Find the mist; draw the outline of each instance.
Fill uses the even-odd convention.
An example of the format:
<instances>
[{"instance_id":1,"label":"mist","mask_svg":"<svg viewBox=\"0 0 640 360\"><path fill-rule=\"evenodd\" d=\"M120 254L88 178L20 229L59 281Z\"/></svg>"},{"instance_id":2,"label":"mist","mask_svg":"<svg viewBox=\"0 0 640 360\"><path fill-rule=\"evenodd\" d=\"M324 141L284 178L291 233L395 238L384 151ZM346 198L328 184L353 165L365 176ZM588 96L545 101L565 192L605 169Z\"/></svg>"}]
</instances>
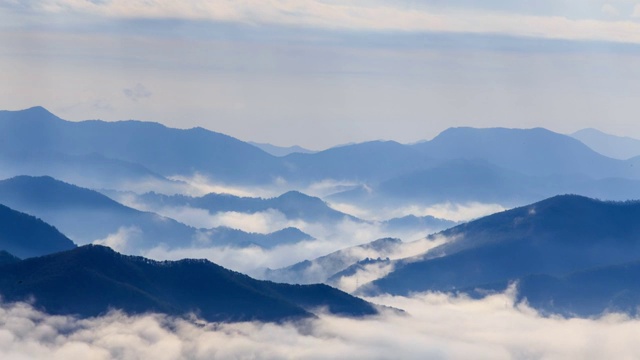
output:
<instances>
[{"instance_id":1,"label":"mist","mask_svg":"<svg viewBox=\"0 0 640 360\"><path fill-rule=\"evenodd\" d=\"M329 205L336 210L344 212L360 218L375 220L383 220L411 215L420 216L432 216L437 218L455 221L459 222L468 221L502 211L507 210L507 208L499 204L473 202L467 203L456 203L448 202L430 205L429 206L421 205L381 206L377 206L373 209L370 207L366 208L354 204L335 202L330 202Z\"/></svg>"},{"instance_id":2,"label":"mist","mask_svg":"<svg viewBox=\"0 0 640 360\"><path fill-rule=\"evenodd\" d=\"M514 304L514 288L506 292L477 300L437 293L416 294L412 297L375 297L367 300L405 310L382 309L380 315L362 319L344 318L322 314L318 318L280 324L252 322L230 324L208 323L192 319L174 318L156 314L129 316L116 311L97 318L79 319L68 316L48 316L25 303L3 304L0 308L0 357L4 359L68 359L72 358L95 359L226 359L249 358L280 359L348 359L359 358L384 359L400 357L410 359L539 359L578 358L583 359L620 358L637 358L640 354L640 348L637 344L637 334L640 329L640 320L617 314L609 314L593 319L542 317L525 304Z\"/></svg>"}]
</instances>

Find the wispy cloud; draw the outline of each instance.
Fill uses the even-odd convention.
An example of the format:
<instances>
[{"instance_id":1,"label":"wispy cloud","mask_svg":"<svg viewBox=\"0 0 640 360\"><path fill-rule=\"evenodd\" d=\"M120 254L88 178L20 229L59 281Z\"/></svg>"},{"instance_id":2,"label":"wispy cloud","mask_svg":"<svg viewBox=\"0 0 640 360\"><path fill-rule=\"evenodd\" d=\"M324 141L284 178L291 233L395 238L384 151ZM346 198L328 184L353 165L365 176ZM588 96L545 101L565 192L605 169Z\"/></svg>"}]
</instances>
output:
<instances>
[{"instance_id":1,"label":"wispy cloud","mask_svg":"<svg viewBox=\"0 0 640 360\"><path fill-rule=\"evenodd\" d=\"M96 2L72 0L40 0L28 5L33 9L52 14L91 14L116 18L145 18L202 20L256 24L271 24L319 28L370 31L444 32L486 34L500 34L516 36L574 40L591 40L636 43L640 43L640 23L632 21L630 16L625 20L610 21L595 19L578 19L555 15L544 16L467 8L448 9L404 6L383 2L370 3L356 2L343 3L312 0L231 1L227 0L213 2L202 0L179 2L167 0L117 0ZM611 14L615 8L604 3L603 12ZM573 6L581 7L579 3Z\"/></svg>"},{"instance_id":2,"label":"wispy cloud","mask_svg":"<svg viewBox=\"0 0 640 360\"><path fill-rule=\"evenodd\" d=\"M364 219L381 220L402 217L409 215L422 216L432 216L437 218L455 221L468 221L502 211L507 210L504 206L497 204L472 202L466 203L456 203L448 202L436 204L428 206L418 205L408 205L370 208L366 208L352 204L334 202L329 205L335 209Z\"/></svg>"},{"instance_id":3,"label":"wispy cloud","mask_svg":"<svg viewBox=\"0 0 640 360\"><path fill-rule=\"evenodd\" d=\"M139 101L141 99L148 98L152 96L152 92L146 88L143 84L137 83L136 85L130 88L123 89L123 93L126 97L135 102Z\"/></svg>"}]
</instances>

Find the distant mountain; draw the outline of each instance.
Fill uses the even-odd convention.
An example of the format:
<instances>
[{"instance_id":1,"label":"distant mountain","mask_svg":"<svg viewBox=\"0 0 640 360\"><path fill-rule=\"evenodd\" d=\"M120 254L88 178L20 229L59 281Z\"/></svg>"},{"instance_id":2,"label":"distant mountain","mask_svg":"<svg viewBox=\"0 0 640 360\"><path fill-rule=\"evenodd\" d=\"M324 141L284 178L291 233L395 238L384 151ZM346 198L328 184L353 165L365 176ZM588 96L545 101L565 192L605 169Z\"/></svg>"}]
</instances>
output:
<instances>
[{"instance_id":1,"label":"distant mountain","mask_svg":"<svg viewBox=\"0 0 640 360\"><path fill-rule=\"evenodd\" d=\"M52 175L88 187L139 190L140 184L153 184L159 192L178 193L180 184L166 179L176 175L189 176L202 175L216 182L252 186L268 186L285 183L298 188L322 182L336 185L336 192L355 190L341 194L343 200L375 198L382 195L403 204L409 200L402 192L421 193L420 197L484 199L499 198L517 205L565 192L615 199L636 197L639 184L627 184L622 188L585 184L586 180L593 181L620 179L627 181L640 181L640 157L623 160L613 159L600 154L574 138L543 129L465 128L451 128L429 141L406 145L391 141L375 141L336 147L315 153L292 153L282 157L273 156L252 145L231 137L200 128L186 130L172 129L156 123L135 121L106 122L102 121L71 122L62 120L41 107L19 111L0 111L0 176L12 176L17 174Z\"/></svg>"},{"instance_id":2,"label":"distant mountain","mask_svg":"<svg viewBox=\"0 0 640 360\"><path fill-rule=\"evenodd\" d=\"M366 286L363 291L371 293L381 292L399 294L431 290L448 291L474 287L495 282L513 280L532 274L546 274L552 276L559 276L596 267L619 264L640 259L640 202L604 202L574 195L558 196L527 206L495 214L444 231L436 235L450 239L447 243L429 251L421 257L395 262L395 270L385 277Z\"/></svg>"},{"instance_id":3,"label":"distant mountain","mask_svg":"<svg viewBox=\"0 0 640 360\"><path fill-rule=\"evenodd\" d=\"M250 144L274 156L280 157L288 155L294 153L313 153L317 152L295 145L295 146L286 147L276 146L271 144L265 143L247 142Z\"/></svg>"},{"instance_id":4,"label":"distant mountain","mask_svg":"<svg viewBox=\"0 0 640 360\"><path fill-rule=\"evenodd\" d=\"M179 316L192 314L209 321L279 321L312 316L311 312L318 308L324 308L335 315L360 316L376 314L376 310L371 304L325 285L294 286L255 280L245 275L228 270L205 260L189 260L157 262L140 257L124 256L102 246L88 245L69 251L0 266L0 292L4 301L13 302L34 298L35 306L51 314L74 314L84 317L101 315L112 309L118 309L130 314L156 312Z\"/></svg>"},{"instance_id":5,"label":"distant mountain","mask_svg":"<svg viewBox=\"0 0 640 360\"><path fill-rule=\"evenodd\" d=\"M14 210L0 204L0 250L5 251L0 253L0 263L6 263L10 261L14 255L22 258L26 258L45 255L57 252L73 249L76 245L52 226L34 217Z\"/></svg>"},{"instance_id":6,"label":"distant mountain","mask_svg":"<svg viewBox=\"0 0 640 360\"><path fill-rule=\"evenodd\" d=\"M49 152L38 152L32 151L27 153L10 153L0 152L0 178L8 178L21 175L40 176L50 176L85 187L129 190L134 191L149 191L153 189L163 189L167 191L179 191L183 189L185 184L177 181L170 180L138 164L108 158L96 153L84 155L71 155Z\"/></svg>"},{"instance_id":7,"label":"distant mountain","mask_svg":"<svg viewBox=\"0 0 640 360\"><path fill-rule=\"evenodd\" d=\"M240 197L232 195L212 193L199 197L193 197L182 195L175 195L171 196L155 193L147 193L142 195L126 194L136 196L136 201L148 208L157 209L165 207L175 207L186 206L208 210L212 214L220 212L236 212L252 214L269 210L276 210L285 215L287 219L300 220L313 223L322 222L339 222L345 219L356 221L361 221L353 216L334 210L319 198L309 196L297 191L289 191L277 197L271 198Z\"/></svg>"},{"instance_id":8,"label":"distant mountain","mask_svg":"<svg viewBox=\"0 0 640 360\"><path fill-rule=\"evenodd\" d=\"M0 111L0 153L17 155L54 153L72 156L84 156L95 153L105 158L138 164L154 173L165 176L202 174L218 182L250 185L261 184L272 184L277 180L300 184L307 184L329 179L351 181L372 181L387 178L409 170L420 168L428 159L423 154L395 142L373 142L333 148L313 154L292 153L284 157L273 156L250 144L228 136L199 128L185 130L168 128L158 123L135 121L108 122L95 120L76 122L62 120L40 106L20 111Z\"/></svg>"},{"instance_id":9,"label":"distant mountain","mask_svg":"<svg viewBox=\"0 0 640 360\"><path fill-rule=\"evenodd\" d=\"M576 139L541 128L525 129L487 128L483 129L469 128L451 128L444 131L432 140L415 144L411 147L435 159L445 160L460 159L482 159L500 167L519 172L525 175L544 176L563 174L582 174L597 179L612 177L640 178L640 170L629 166L626 162L609 158L594 151Z\"/></svg>"},{"instance_id":10,"label":"distant mountain","mask_svg":"<svg viewBox=\"0 0 640 360\"><path fill-rule=\"evenodd\" d=\"M581 174L562 174L543 176L527 175L491 164L485 160L453 159L429 168L408 173L388 180L374 186L362 187L328 196L329 201L352 203L362 206L388 206L394 204L434 204L451 202L460 203L497 203L507 207L519 206L564 193L571 193L609 200L623 200L640 198L640 180L617 178L594 179Z\"/></svg>"},{"instance_id":11,"label":"distant mountain","mask_svg":"<svg viewBox=\"0 0 640 360\"><path fill-rule=\"evenodd\" d=\"M212 229L200 230L199 234L209 239L208 241L204 241L200 240L200 244L193 244L202 246L207 245L238 247L258 246L264 248L272 248L281 245L298 243L298 242L315 240L313 237L296 228L290 227L266 234L258 233L251 233L240 230L227 227L218 227Z\"/></svg>"},{"instance_id":12,"label":"distant mountain","mask_svg":"<svg viewBox=\"0 0 640 360\"><path fill-rule=\"evenodd\" d=\"M391 141L372 141L363 143L332 148L312 154L291 154L283 158L284 165L288 170L288 175L284 178L300 181L307 181L312 180L317 181L329 179L372 182L387 179L409 171L421 168L432 163L431 159L420 152L401 144Z\"/></svg>"},{"instance_id":13,"label":"distant mountain","mask_svg":"<svg viewBox=\"0 0 640 360\"><path fill-rule=\"evenodd\" d=\"M443 230L458 224L458 223L450 220L442 219L431 216L422 216L408 215L403 217L390 219L382 222L383 228L386 231L392 232L409 231L414 231L418 229L424 229L423 231L429 231L433 232Z\"/></svg>"},{"instance_id":14,"label":"distant mountain","mask_svg":"<svg viewBox=\"0 0 640 360\"><path fill-rule=\"evenodd\" d=\"M12 154L33 153L57 153L81 156L89 154L99 154L107 158L139 164L162 176L170 176L178 174L189 175L197 172L207 175L220 181L232 181L236 183L258 183L271 182L275 176L279 175L279 159L251 145L229 136L198 128L186 130L172 129L156 123L136 121L123 121L115 122L93 121L71 122L62 120L41 107L35 107L26 110L18 111L0 111L0 152Z\"/></svg>"},{"instance_id":15,"label":"distant mountain","mask_svg":"<svg viewBox=\"0 0 640 360\"><path fill-rule=\"evenodd\" d=\"M570 135L572 137L580 141L595 151L601 154L612 158L625 160L633 157L640 156L640 140L634 138L611 135L592 128L580 130Z\"/></svg>"},{"instance_id":16,"label":"distant mountain","mask_svg":"<svg viewBox=\"0 0 640 360\"><path fill-rule=\"evenodd\" d=\"M414 172L391 179L380 184L376 190L386 198L414 199L419 198L422 203L459 202L478 202L489 203L502 202L519 203L537 199L544 195L536 192L540 190L534 179L514 171L498 167L484 160L473 160L458 159L445 162L435 167Z\"/></svg>"},{"instance_id":17,"label":"distant mountain","mask_svg":"<svg viewBox=\"0 0 640 360\"><path fill-rule=\"evenodd\" d=\"M95 191L82 188L56 180L50 177L35 177L22 176L0 181L0 201L18 210L35 215L56 226L80 244L86 244L100 239L120 250L136 253L141 250L163 245L169 248L177 247L222 245L237 246L247 246L252 244L260 246L271 247L281 243L288 243L309 240L310 236L296 229L287 229L270 234L253 234L234 229L222 227L213 229L197 229L168 218L149 212L143 212L125 206Z\"/></svg>"}]
</instances>

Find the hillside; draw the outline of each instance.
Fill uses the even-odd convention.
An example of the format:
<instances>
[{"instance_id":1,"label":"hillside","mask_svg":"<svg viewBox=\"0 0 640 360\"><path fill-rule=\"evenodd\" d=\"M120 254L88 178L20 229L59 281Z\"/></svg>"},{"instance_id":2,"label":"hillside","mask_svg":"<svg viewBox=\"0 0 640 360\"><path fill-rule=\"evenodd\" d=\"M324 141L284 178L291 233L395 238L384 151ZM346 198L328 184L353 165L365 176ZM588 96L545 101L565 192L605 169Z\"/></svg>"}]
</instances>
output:
<instances>
[{"instance_id":1,"label":"hillside","mask_svg":"<svg viewBox=\"0 0 640 360\"><path fill-rule=\"evenodd\" d=\"M118 309L130 314L156 312L179 316L195 315L209 321L279 321L312 316L314 309L322 307L335 314L350 316L361 316L373 314L377 312L371 304L324 285L296 286L255 280L245 275L228 270L205 260L185 260L169 262L157 262L140 257L124 256L102 246L88 245L69 251L0 266L0 293L5 301L21 301L33 296L35 300L35 306L51 314L74 314L84 317L101 315L112 309Z\"/></svg>"}]
</instances>

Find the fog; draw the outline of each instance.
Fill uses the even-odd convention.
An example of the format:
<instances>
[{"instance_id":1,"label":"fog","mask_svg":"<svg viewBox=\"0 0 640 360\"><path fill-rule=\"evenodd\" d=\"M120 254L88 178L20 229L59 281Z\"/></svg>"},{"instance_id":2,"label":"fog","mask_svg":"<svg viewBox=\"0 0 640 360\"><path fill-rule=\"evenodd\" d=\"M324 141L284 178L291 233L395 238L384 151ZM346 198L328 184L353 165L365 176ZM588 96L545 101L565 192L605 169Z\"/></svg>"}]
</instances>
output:
<instances>
[{"instance_id":1,"label":"fog","mask_svg":"<svg viewBox=\"0 0 640 360\"><path fill-rule=\"evenodd\" d=\"M322 314L316 319L280 324L250 322L231 324L216 324L168 317L162 315L128 316L115 312L96 318L81 320L66 316L49 316L35 310L28 304L2 305L0 309L0 358L7 359L186 359L227 359L250 358L273 359L350 359L359 358L382 359L398 358L413 359L567 359L638 358L640 354L637 335L640 330L640 320L613 313L596 319L542 317L525 305L513 305L513 288L503 294L498 294L479 300L434 293L418 294L410 298L385 296L367 299L377 303L404 309L406 313L386 309L378 316L362 319L343 318Z\"/></svg>"},{"instance_id":2,"label":"fog","mask_svg":"<svg viewBox=\"0 0 640 360\"><path fill-rule=\"evenodd\" d=\"M250 232L270 233L289 226L295 227L312 236L315 240L280 245L268 250L257 246L245 247L226 246L169 248L160 245L141 254L157 260L176 260L184 258L206 258L222 266L262 278L265 268L275 269L288 266L301 261L316 258L346 248L367 243L385 237L401 238L410 244L396 250L398 254L387 254L382 257L391 256L396 258L402 254L414 255L431 247L432 243L428 241L413 241L422 239L432 231L426 230L387 231L380 224L353 221L346 218L337 223L308 223L301 220L287 220L282 213L274 210L252 214L227 212L210 215L195 208L182 214L192 214L189 220L178 216L178 220L186 220L193 225L195 220L199 225L226 226ZM375 258L378 254L368 254Z\"/></svg>"},{"instance_id":3,"label":"fog","mask_svg":"<svg viewBox=\"0 0 640 360\"><path fill-rule=\"evenodd\" d=\"M499 204L473 202L465 203L455 203L447 202L427 206L423 205L407 205L392 207L379 206L366 208L354 204L334 202L328 204L334 209L362 218L374 220L383 220L411 215L420 216L432 216L437 218L461 222L462 221L468 221L502 211L508 209Z\"/></svg>"}]
</instances>

